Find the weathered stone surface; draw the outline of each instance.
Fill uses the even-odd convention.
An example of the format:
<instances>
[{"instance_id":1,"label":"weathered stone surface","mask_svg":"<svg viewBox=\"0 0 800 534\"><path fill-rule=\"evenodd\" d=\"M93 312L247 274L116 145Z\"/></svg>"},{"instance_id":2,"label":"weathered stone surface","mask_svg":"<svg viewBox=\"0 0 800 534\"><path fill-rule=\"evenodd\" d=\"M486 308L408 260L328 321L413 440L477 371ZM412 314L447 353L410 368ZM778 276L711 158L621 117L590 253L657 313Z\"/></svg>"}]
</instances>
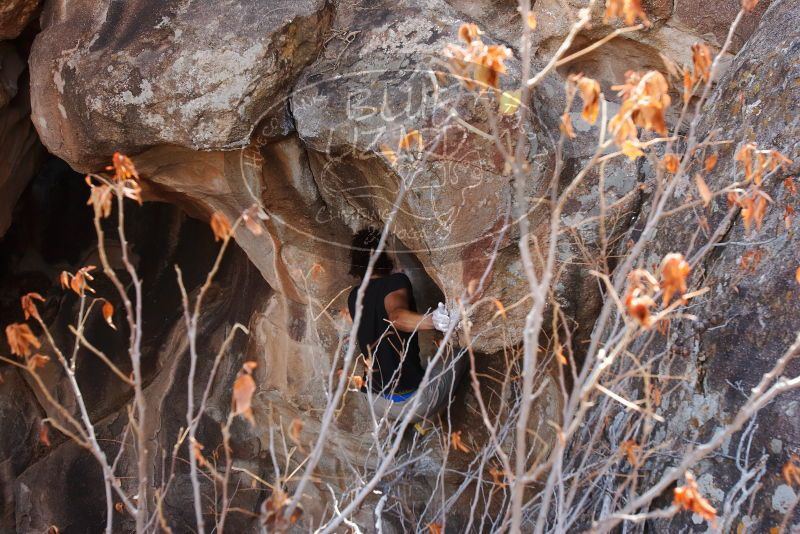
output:
<instances>
[{"instance_id":1,"label":"weathered stone surface","mask_svg":"<svg viewBox=\"0 0 800 534\"><path fill-rule=\"evenodd\" d=\"M175 206L153 202L139 208L130 202L127 216L135 266L145 279L142 347L149 423L144 429L150 442L171 451L181 426L185 426L188 356L185 330L174 269L162 267L178 263L192 299L219 249L206 223L185 217ZM105 522L105 499L96 459L51 428L52 449L39 443L39 418L57 415L42 395L34 396L32 381L23 379L16 370L3 365L0 389L0 469L3 501L0 531L44 531L53 524L62 531L91 532L101 530ZM86 263L97 263L90 208L84 205L88 191L81 177L62 167L61 173L47 165L24 195L18 210L20 217L1 243L0 316L9 321L23 321L18 295L36 290L48 299L38 307L58 343L68 347L71 339L66 327L77 317L77 297L58 288L59 269L75 270ZM232 246L207 297L198 338L202 347L217 347L236 321L247 325L258 316L271 290L240 248ZM81 350L78 355L77 378L106 452L113 455L122 436L131 392L94 356ZM224 420L230 408L231 383L242 363L249 340L242 334L234 342L220 369L209 399L209 413L197 437L212 449L220 444L219 422ZM86 335L99 345L122 370L129 371L124 321L117 321L119 331L112 331L99 316L86 322ZM76 404L55 361L38 371L52 395L72 411ZM254 462L258 457L237 444L248 434L235 424L236 460ZM198 366L198 381L207 381L214 356L204 351ZM124 455L119 464L120 477L136 476L136 466ZM177 532L185 529L181 519L187 510L184 503L169 516ZM92 284L100 295L111 297L114 291L100 276ZM111 233L107 246L113 264L118 265L118 247ZM162 481L160 458L152 457L152 480ZM115 531L131 531L123 514ZM8 354L4 336L0 342L0 353ZM185 462L180 462L179 477L185 476ZM261 467L250 465L251 470L266 476ZM249 509L256 511L256 502L248 502ZM228 295L247 295L232 300Z\"/></svg>"},{"instance_id":2,"label":"weathered stone surface","mask_svg":"<svg viewBox=\"0 0 800 534\"><path fill-rule=\"evenodd\" d=\"M667 340L658 341L652 351L666 350L667 357L658 372L665 375L688 377L663 397L659 411L668 421L654 436L659 444L669 439L670 447L680 451L690 442L707 440L723 425L731 421L747 395L795 339L800 323L794 310L799 292L794 273L800 260L796 218L787 229L784 219L785 208L796 204L796 196L782 184L785 177L798 173L800 153L800 119L795 111L800 104L800 34L798 27L800 4L797 0L774 1L762 20L760 28L740 52L709 103L699 130L702 136L715 131L715 139L730 139L732 143L718 146L719 163L705 179L712 190L719 190L742 176L741 164L734 162L734 155L744 143L754 142L761 148L775 149L796 162L788 169L779 170L764 183L763 189L772 199L762 230L746 232L741 218L736 218L721 241L728 245L714 250L693 270L692 283L710 288L710 292L695 303L700 322L676 322ZM766 470L752 510L742 509L741 523L751 532L764 532L780 524L785 510L780 494L788 489L778 473L800 443L800 394L796 390L783 395L760 411L750 451L750 468L765 454ZM739 433L722 447L723 456L707 460L695 473L704 494L719 511L732 493L741 474L734 461L739 445ZM653 250L644 259L649 266L667 252L686 252L699 223L696 214L685 212L669 219L658 229ZM668 523L658 522L652 527L657 531L704 531L707 527L681 514ZM716 198L706 213L712 229L722 220L728 208L724 197ZM694 192L694 185L688 182L678 189L678 203ZM784 376L797 376L800 366L796 361L785 370ZM743 256L754 258L743 267Z\"/></svg>"},{"instance_id":3,"label":"weathered stone surface","mask_svg":"<svg viewBox=\"0 0 800 534\"><path fill-rule=\"evenodd\" d=\"M8 43L0 43L0 108L6 106L17 93L18 89L18 82L20 75L25 67L24 61L19 55L14 47Z\"/></svg>"},{"instance_id":4,"label":"weathered stone surface","mask_svg":"<svg viewBox=\"0 0 800 534\"><path fill-rule=\"evenodd\" d=\"M234 236L239 246L208 300L209 316L202 329L203 346L216 346L235 320L247 325L251 335L239 341L223 364L199 438L209 451L220 444L219 426L229 411L230 385L244 358L257 361L256 427L234 427L235 462L266 478L271 468L270 431L302 419L301 444L309 444L317 431L342 319L337 315L349 285L347 244L353 231L367 223L385 223L402 182L408 188L394 224L393 248L414 283L416 300L424 310L445 297L450 303L483 274L495 249L498 253L482 292L486 299L469 317L483 332L474 342L479 373L489 375L509 365L500 349L519 340L528 289L516 245L518 229L510 220L512 184L495 143L475 132L494 128L482 100L432 75L445 44L455 41L460 22L477 21L488 39L514 45L520 21L513 0L423 0L279 3L271 8L229 0L181 8L152 0L126 2L80 0L48 4L32 55L34 121L47 147L79 170L98 170L117 149L134 155L148 199L172 202L203 221L219 210L232 221L255 203L267 214L256 233L240 225ZM670 436L704 437L731 414L741 397L727 384L750 380L767 367L799 324L786 312L796 297L791 272L800 261L793 233L782 233L781 209L774 207L762 233L778 236L762 246L769 257L748 278L736 275L740 250L728 246L699 268L714 291L703 301L706 308L727 311L700 329L676 328L671 343L694 344L685 368L664 371L690 374L692 382L666 396L662 406ZM689 64L691 44L705 37L717 47L731 18L730 1L716 11L660 0L644 4L655 25L651 30L617 39L563 67L543 81L530 103L537 123L521 125L515 117L500 117L498 132L521 147L533 165L526 198L542 198L552 170L553 143L546 132L556 132L564 105L563 81L573 71L599 78L612 113L618 101L610 89L630 69L662 68L658 52ZM714 100L704 132L716 127L737 141L753 139L797 159L797 0L776 1L760 33L742 50ZM589 174L563 213L572 235L562 241L556 298L583 335L591 328L599 302L598 283L579 266L600 245L596 224L601 193L617 206L606 222L612 240L626 230L639 207L641 168L630 161L612 160L603 175ZM170 451L185 417L186 336L177 314L153 313L147 323L156 331L146 342L149 411L157 415L145 430L150 441ZM153 227L142 225L137 256L155 258L142 264L156 309L178 310L171 265L183 257L195 288L214 252L204 224L155 210ZM52 476L54 489L76 492L96 474L74 475L88 465L69 445L59 445L47 458L29 467L16 486L17 525L21 530L42 529L53 523L92 530L102 519L101 498L80 523L76 518L85 502L64 497L46 504L37 490ZM325 482L340 483L349 475L348 462L367 462L371 431L362 396L348 394L305 508L310 523L323 517L329 494ZM0 111L0 142L13 180L0 178L0 230L24 183L16 166L31 165L32 126L13 102ZM130 391L114 386L87 360L82 372L95 417L106 419L109 439L119 428ZM540 26L534 34L537 66L559 46L570 25L561 1L541 0L534 4ZM536 376L551 377L531 419L531 431L543 439L545 455L561 411L552 366L546 361ZM81 244L79 257L23 258L10 269L47 268L21 276L54 283L59 268L96 261L86 234L72 232ZM799 443L796 396L773 404L761 417L782 445ZM471 389L465 381L451 421L471 444L486 442ZM564 184L590 156L598 133L584 123L571 111L578 138L565 144ZM194 529L186 470L181 468L165 507L176 532ZM412 129L420 129L429 154L392 164L381 153ZM410 507L424 506L442 459L434 454L406 487ZM657 235L664 253L687 241L696 221L678 218ZM704 481L723 492L733 483L730 464L706 465ZM791 448L774 444L762 430L755 445L771 447L770 469L776 472ZM598 40L612 30L597 23L577 38L574 50ZM730 177L731 145L709 182L717 187ZM543 207L528 215L538 241L546 242ZM48 319L61 324L74 312L74 303L61 303ZM778 511L761 508L748 522L772 526ZM480 385L498 410L506 400L489 381ZM123 349L109 341L101 321L91 331L125 358ZM765 503L782 490L775 479L764 487ZM736 34L734 52L746 38L754 14ZM255 511L260 491L243 498L241 508ZM517 306L501 317L491 299ZM789 196L777 185L768 190L778 204ZM47 379L68 403L58 373ZM730 231L730 241L747 242L738 225ZM165 230L164 241L146 236L155 227ZM133 477L135 467L123 461L119 471ZM733 281L739 292L723 293L718 288ZM210 370L207 356L198 370L205 377ZM519 129L537 133L514 140ZM511 79L520 67L511 60ZM16 308L19 295L6 295Z\"/></svg>"},{"instance_id":5,"label":"weathered stone surface","mask_svg":"<svg viewBox=\"0 0 800 534\"><path fill-rule=\"evenodd\" d=\"M4 431L0 437L0 463L5 464L1 476L18 474L35 455L38 441L40 410L35 397L27 387L19 371L12 368L4 368L2 374L2 388L0 388L0 418L3 422ZM5 487L9 480L2 480L0 486Z\"/></svg>"},{"instance_id":6,"label":"weathered stone surface","mask_svg":"<svg viewBox=\"0 0 800 534\"><path fill-rule=\"evenodd\" d=\"M675 0L673 8L674 12L670 24L678 28L689 28L696 34L703 37L716 46L722 46L729 32L730 27L741 7L741 3L737 0L726 0L714 3L713 9L708 9L709 5L703 6L697 3ZM732 40L732 52L738 51L756 29L760 18L770 4L769 0L759 2L752 14L744 17L734 33Z\"/></svg>"},{"instance_id":7,"label":"weathered stone surface","mask_svg":"<svg viewBox=\"0 0 800 534\"><path fill-rule=\"evenodd\" d=\"M44 151L29 117L30 109L26 94L21 94L16 97L5 107L0 107L0 144L3 148L0 154L0 238L4 235L11 222L12 211L17 200L38 167L41 163Z\"/></svg>"},{"instance_id":8,"label":"weathered stone surface","mask_svg":"<svg viewBox=\"0 0 800 534\"><path fill-rule=\"evenodd\" d=\"M398 3L357 3L338 10L332 31L350 38L330 42L322 58L307 70L291 97L292 112L299 136L309 149L310 164L321 196L328 208L355 229L369 222L380 225L388 220L403 181L406 189L393 228L393 234L420 262L449 301L462 294L467 284L482 277L493 249L508 249L515 231L510 224L510 178L503 173L503 159L490 139L484 139L458 122L487 131L491 129L483 101L474 98L451 79L440 82L429 69L436 66L445 45L453 40L462 19L446 3L405 1ZM405 132L419 130L426 146L426 154L401 160L396 167L380 155L384 145L396 149ZM514 252L500 254L506 265L496 269L486 293L508 291L522 283L521 272L507 266L514 262ZM517 135L516 120L507 118L497 127L509 137ZM486 323L496 310L485 307L474 320ZM481 345L480 351L498 348Z\"/></svg>"},{"instance_id":9,"label":"weathered stone surface","mask_svg":"<svg viewBox=\"0 0 800 534\"><path fill-rule=\"evenodd\" d=\"M552 138L536 131L557 131L564 104L562 76L549 76L534 98L537 124L521 124L519 117L500 117L494 127L487 109L497 105L466 90L447 76L434 77L430 68L443 71L441 50L456 39L457 28L465 18L445 3L404 1L376 9L374 4L353 4L337 11L333 30L350 37L330 44L322 58L307 70L291 96L292 110L299 136L308 147L311 166L324 204L355 228L368 222L382 224L388 220L403 182L406 190L392 226L394 234L417 258L450 303L483 278L483 294L509 305L524 299L529 290L517 249L518 229L512 217L512 179L494 142L479 133L495 130L511 144L521 143L536 169L522 195L534 199L545 195L552 167ZM512 307L508 321L499 323L495 307L489 299L471 312L471 320L487 330L474 342L477 350L489 353L499 350L504 342L519 341L525 306ZM590 282L577 279L568 267L559 286L560 301L583 303L573 308L580 324L588 329L598 294ZM598 213L596 173L585 183L586 191L570 203L565 214L590 248L597 242L596 231L581 221ZM418 128L426 144L426 154L392 164L380 155L386 145L395 149L404 133ZM636 166L623 162L609 165L607 188L612 202L629 193L636 186ZM590 156L598 131L584 129L581 138L567 144L566 154L571 166ZM538 242L547 242L547 211L540 205L528 215ZM559 259L566 265L578 263L579 250L565 243ZM507 83L519 76L518 67L512 60ZM614 231L624 230L628 221L622 221ZM487 269L496 251L493 269ZM622 203L620 213L632 206ZM522 127L529 134L517 137Z\"/></svg>"},{"instance_id":10,"label":"weathered stone surface","mask_svg":"<svg viewBox=\"0 0 800 534\"><path fill-rule=\"evenodd\" d=\"M46 147L76 167L87 171L101 166L115 149L132 154L154 145L167 144L202 149L221 149L246 145L254 128L283 98L301 68L317 56L329 20L329 9L323 0L283 1L266 5L233 1L200 3L182 7L154 0L129 3L85 1L49 4L43 16L43 30L37 37L31 53L33 120Z\"/></svg>"},{"instance_id":11,"label":"weathered stone surface","mask_svg":"<svg viewBox=\"0 0 800 534\"><path fill-rule=\"evenodd\" d=\"M36 13L42 0L5 0L0 7L0 40L15 39L27 25Z\"/></svg>"}]
</instances>

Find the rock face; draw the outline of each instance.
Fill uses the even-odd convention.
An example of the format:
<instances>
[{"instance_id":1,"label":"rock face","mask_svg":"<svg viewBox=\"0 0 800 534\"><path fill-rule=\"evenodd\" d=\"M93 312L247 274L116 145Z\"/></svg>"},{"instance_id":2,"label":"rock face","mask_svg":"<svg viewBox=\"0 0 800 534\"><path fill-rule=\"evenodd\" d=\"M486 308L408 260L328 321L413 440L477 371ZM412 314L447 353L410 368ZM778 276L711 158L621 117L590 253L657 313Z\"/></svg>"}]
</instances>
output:
<instances>
[{"instance_id":1,"label":"rock face","mask_svg":"<svg viewBox=\"0 0 800 534\"><path fill-rule=\"evenodd\" d=\"M308 0L261 3L232 0L178 4L155 0L47 2L30 58L32 123L24 90L15 96L19 67L0 43L0 105L0 147L0 237L9 223L11 211L38 162L36 131L47 149L80 172L101 170L115 150L131 154L141 174L146 200L172 203L200 221L219 211L232 220L255 204L264 210L256 233L242 226L209 301L202 343L214 347L237 321L251 331L236 342L222 368L198 439L210 450L220 445L219 426L229 410L231 384L243 360L256 360L255 428L238 421L233 436L236 464L267 479L271 433L301 419L300 446L309 444L317 430L343 322L338 313L350 284L347 246L355 229L389 221L400 189L391 247L414 283L416 300L423 310L463 296L469 286L478 286L483 301L469 317L483 332L474 342L478 373L493 378L480 385L494 414L513 394L497 386L510 363L504 349L520 341L528 288L517 249L519 234L510 203L514 186L497 145L480 132L497 130L509 149L519 148L530 160L532 178L521 196L531 200L529 218L535 238L542 244L549 181L568 73L583 72L600 80L610 111L619 103L611 88L630 69L664 69L659 51L681 63L691 63L690 44L705 38L719 48L738 2L731 0L701 14L689 4L658 0L644 3L653 28L616 39L547 76L529 103L537 122L524 125L512 114L493 123L484 101L433 71L463 21L478 21L488 41L515 46L520 21L514 0ZM663 436L702 439L728 418L740 400L729 384L749 388L800 326L789 310L796 296L791 274L799 261L794 233L782 232L782 213L775 207L761 232L776 237L761 246L765 257L752 275L738 278L739 249L727 246L698 268L713 291L703 305L721 312L700 330L675 330L669 344L693 347L682 369L663 369L664 374L691 376L689 383L665 396L660 410L670 419ZM189 290L197 287L214 254L206 225L154 201L134 221L137 260L148 282L147 395L154 418L146 432L150 442L171 451L185 418L186 348L171 264L186 266ZM741 50L717 88L703 132L715 129L736 142L753 141L798 159L798 0L776 1L752 40L756 14L735 34L733 51ZM13 372L5 381L21 395L0 394L0 425L20 430L0 440L0 452L15 459L0 475L13 486L0 528L43 531L51 524L94 532L104 519L101 499L84 488L97 488L91 459L71 443L55 442L51 451L35 444L35 420L49 410ZM59 270L96 262L83 189L61 190L56 174L73 185L81 176L44 170L18 208L30 234L13 227L4 244L30 254L6 261L3 310L18 310L19 291L60 294L54 286ZM590 332L601 300L596 280L585 275L580 263L602 247L598 226L600 187L613 207L604 221L611 243L625 235L646 198L637 187L647 179L639 163L616 159L585 180L563 212L570 234L559 249L560 275L554 297L575 326L575 350ZM327 511L328 487L351 475L347 465L369 458L369 419L362 397L348 394L305 507L307 516L319 521ZM81 376L102 437L119 439L130 395L88 358ZM770 449L769 466L775 472L800 440L797 396L778 401L765 412L755 445ZM542 455L551 447L562 406L552 360L537 370L543 392L533 411L531 432L541 438ZM558 48L570 26L561 1L537 0L534 65L539 66ZM580 122L577 108L569 111L578 137L565 145L561 183L567 184L591 155L598 131ZM450 422L470 444L488 442L473 391L463 383ZM165 509L175 532L194 529L187 470L179 469ZM407 485L409 507L424 508L446 452L436 452ZM677 217L659 232L653 258L691 240L695 219ZM709 463L702 479L722 492L735 482L731 464ZM46 318L64 337L76 303L61 299ZM724 145L710 185L718 188L730 177L733 145ZM29 17L37 2L10 2L0 9L0 29L7 19ZM598 23L576 37L575 50L605 37L611 29ZM426 153L397 151L401 138L412 130L420 131ZM745 520L765 531L779 516L765 504ZM239 507L256 513L265 490L237 495ZM124 359L123 350L99 321L90 331ZM790 198L777 177L768 194L779 204ZM787 492L776 478L765 485L764 495L780 497ZM729 242L747 242L738 223L729 230ZM123 458L120 476L134 476L135 467ZM52 371L46 383L63 388L63 376ZM80 219L81 229L57 225L60 219ZM46 483L58 489L59 499L42 496ZM47 256L51 248L68 247L79 252ZM519 76L520 64L509 59L509 77ZM255 526L244 519L230 531L247 531ZM204 357L198 373L208 376L211 361ZM452 491L461 483L454 475L443 482ZM396 164L387 155L387 146L401 156ZM154 461L152 479L165 476ZM500 315L495 299L510 309ZM466 528L457 517L448 526ZM26 417L12 416L23 405Z\"/></svg>"},{"instance_id":2,"label":"rock face","mask_svg":"<svg viewBox=\"0 0 800 534\"><path fill-rule=\"evenodd\" d=\"M466 127L491 130L483 103L472 98L452 79L440 81L430 73L460 22L444 2L358 2L338 9L332 30L353 38L330 43L323 57L305 72L291 96L291 107L299 137L308 148L311 168L321 197L330 210L355 228L368 221L381 225L388 220L402 185L404 191L392 232L403 245L415 255L449 301L463 294L469 282L481 280L492 251L509 247L516 235L510 223L510 178L503 173L503 158L491 141L481 137ZM408 159L404 157L394 166L379 154L388 145L395 150L405 133L418 129L428 153ZM514 259L501 252L503 267L495 268L496 277L488 277L486 292L494 294L522 285L521 272L506 268ZM511 118L497 126L508 138L517 133L517 126ZM495 310L487 306L475 320L487 324ZM482 344L480 350L498 350L498 345ZM456 112L461 123L452 118Z\"/></svg>"},{"instance_id":3,"label":"rock face","mask_svg":"<svg viewBox=\"0 0 800 534\"><path fill-rule=\"evenodd\" d=\"M0 108L0 144L3 148L0 158L0 237L3 236L11 223L12 212L17 200L43 159L43 149L35 130L29 119L30 109L27 92L23 92L9 101L8 105ZM17 82L15 77L13 85L15 92ZM0 86L0 95L2 95L2 86Z\"/></svg>"},{"instance_id":4,"label":"rock face","mask_svg":"<svg viewBox=\"0 0 800 534\"><path fill-rule=\"evenodd\" d=\"M225 149L246 145L255 126L281 105L299 70L318 55L330 16L324 0L283 1L270 3L268 9L257 3L231 1L198 3L183 7L154 0L123 4L109 1L49 3L42 17L44 30L37 37L31 54L33 119L44 144L76 168L88 171L101 165L111 151L118 150L132 154L154 145L168 144L200 149Z\"/></svg>"},{"instance_id":5,"label":"rock face","mask_svg":"<svg viewBox=\"0 0 800 534\"><path fill-rule=\"evenodd\" d=\"M173 448L181 426L185 426L187 364L185 334L174 270L163 265L181 265L189 293L194 296L218 250L207 224L187 217L174 206L154 201L137 210L132 203L127 214L134 263L142 276L149 279L145 293L143 359L149 414L148 439L160 448ZM51 429L49 447L39 439L40 418L53 414L53 408L36 390L27 375L3 366L0 390L0 413L5 431L0 440L2 492L0 531L44 531L57 524L61 531L94 532L105 523L102 484L97 485L98 463L85 451ZM85 208L87 189L81 177L53 158L43 167L21 199L17 214L29 224L13 226L0 245L4 262L0 266L0 313L7 321L22 321L18 294L32 290L48 297L39 310L59 343L69 343L68 325L74 321L78 299L58 287L59 269L73 270L88 263L98 263L90 213ZM238 246L225 259L216 282L209 293L207 313L200 328L202 345L216 346L235 322L248 325L259 317L272 291ZM125 406L132 392L90 354L79 352L77 377L102 441L107 439L107 454L114 454L127 417ZM219 441L219 428L213 417L225 417L229 408L231 383L248 350L248 338L241 336L231 345L231 353L220 369L221 378L209 396L209 420L203 425L197 438L213 447ZM123 372L130 372L123 340L100 319L87 322L87 334L101 344ZM39 373L53 395L69 408L75 408L57 365L51 362ZM237 456L242 462L255 462L261 450L239 445L248 435L245 424L235 425ZM182 530L187 511L180 502L169 502L177 531ZM119 463L121 476L133 475L136 468L124 456ZM204 358L198 368L198 378L207 377L214 359ZM119 245L109 236L108 249L112 258L118 258ZM153 481L163 476L158 459L153 459ZM113 289L98 277L96 290L108 294ZM185 468L175 472L180 485L187 480ZM248 295L248 299L228 299L231 294ZM257 471L263 469L263 463L248 466ZM119 529L130 530L122 517ZM255 503L241 502L254 510Z\"/></svg>"},{"instance_id":6,"label":"rock face","mask_svg":"<svg viewBox=\"0 0 800 534\"><path fill-rule=\"evenodd\" d=\"M705 319L698 325L682 325L656 351L664 349L678 355L658 372L690 378L663 399L659 412L667 417L667 425L658 432L656 440L672 439L678 448L682 440L697 441L708 440L721 425L730 422L744 398L793 341L800 327L797 315L786 311L795 308L799 292L794 273L800 261L800 247L794 219L787 227L785 211L797 205L797 194L786 187L784 179L800 171L800 119L794 111L800 103L800 33L797 28L800 4L796 1L773 2L759 29L740 51L710 102L700 135L715 131L719 139L731 139L732 143L719 146L719 165L706 177L711 190L720 190L743 172L733 156L743 144L750 142L777 150L796 162L791 167L774 173L764 184L764 191L773 199L761 230L747 233L740 218L729 226L722 242L730 244L709 255L692 276L711 289L700 305ZM742 524L750 531L763 532L780 524L786 510L784 496L793 492L778 474L800 444L800 396L795 392L780 397L759 413L750 448L750 462L766 461L762 489L755 495L759 504L753 512L743 512ZM733 461L708 460L696 476L715 507L721 511L724 500L736 497L734 486L742 475ZM697 225L696 217L687 213L667 221L658 231L653 258L670 250L686 250ZM701 527L681 517L654 525L656 531L701 531ZM713 201L707 215L713 228L728 211L725 198ZM739 457L737 436L721 449L722 454ZM796 360L783 375L798 376L800 365Z\"/></svg>"},{"instance_id":7,"label":"rock face","mask_svg":"<svg viewBox=\"0 0 800 534\"><path fill-rule=\"evenodd\" d=\"M15 39L29 23L39 7L41 0L6 0L0 7L0 40Z\"/></svg>"},{"instance_id":8,"label":"rock face","mask_svg":"<svg viewBox=\"0 0 800 534\"><path fill-rule=\"evenodd\" d=\"M8 43L0 43L0 108L6 106L14 97L18 91L18 82L20 75L24 69L24 61L18 54L13 46Z\"/></svg>"}]
</instances>

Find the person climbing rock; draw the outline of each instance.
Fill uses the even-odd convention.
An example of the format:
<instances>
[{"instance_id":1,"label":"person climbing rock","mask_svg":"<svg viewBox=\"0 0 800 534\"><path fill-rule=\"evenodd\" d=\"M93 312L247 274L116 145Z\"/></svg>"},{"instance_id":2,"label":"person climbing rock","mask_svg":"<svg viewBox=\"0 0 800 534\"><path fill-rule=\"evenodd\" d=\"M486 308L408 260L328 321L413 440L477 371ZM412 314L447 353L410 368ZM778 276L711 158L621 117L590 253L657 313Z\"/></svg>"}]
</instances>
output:
<instances>
[{"instance_id":1,"label":"person climbing rock","mask_svg":"<svg viewBox=\"0 0 800 534\"><path fill-rule=\"evenodd\" d=\"M430 314L418 314L410 279L402 272L394 272L394 262L384 250L375 261L362 303L362 312L356 335L359 347L367 365L362 390L368 397L378 416L386 414L392 419L400 419L413 405L412 400L416 395L419 399L410 421L414 423L436 414L444 407L464 369L466 358L445 360L441 357L431 372L427 386L419 389L426 369L421 365L417 332L424 330L436 330L446 333L453 321L442 303ZM379 243L381 231L374 228L366 228L356 233L352 241L350 274L363 281L371 255ZM355 317L359 282L348 294L348 307L351 318Z\"/></svg>"}]
</instances>

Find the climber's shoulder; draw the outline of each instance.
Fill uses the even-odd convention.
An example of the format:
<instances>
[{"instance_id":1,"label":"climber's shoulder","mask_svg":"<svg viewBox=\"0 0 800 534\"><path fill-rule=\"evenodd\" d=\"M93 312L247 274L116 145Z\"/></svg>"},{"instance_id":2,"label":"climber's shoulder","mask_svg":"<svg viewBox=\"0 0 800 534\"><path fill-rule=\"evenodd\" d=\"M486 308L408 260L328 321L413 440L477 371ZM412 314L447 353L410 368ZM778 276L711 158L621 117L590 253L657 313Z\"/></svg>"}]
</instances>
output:
<instances>
[{"instance_id":1,"label":"climber's shoulder","mask_svg":"<svg viewBox=\"0 0 800 534\"><path fill-rule=\"evenodd\" d=\"M386 277L386 291L389 292L394 291L400 289L405 289L412 290L412 285L410 280L406 274L401 272L396 272L398 273L393 273Z\"/></svg>"}]
</instances>

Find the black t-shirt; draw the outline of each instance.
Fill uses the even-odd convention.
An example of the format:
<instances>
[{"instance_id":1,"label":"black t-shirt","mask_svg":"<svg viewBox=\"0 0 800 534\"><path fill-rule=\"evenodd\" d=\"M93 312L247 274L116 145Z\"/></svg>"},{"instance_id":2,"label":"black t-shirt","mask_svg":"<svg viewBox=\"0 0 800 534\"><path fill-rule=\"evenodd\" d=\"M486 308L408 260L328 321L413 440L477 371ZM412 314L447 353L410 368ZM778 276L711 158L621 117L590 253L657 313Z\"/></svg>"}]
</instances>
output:
<instances>
[{"instance_id":1,"label":"black t-shirt","mask_svg":"<svg viewBox=\"0 0 800 534\"><path fill-rule=\"evenodd\" d=\"M417 388L424 374L419 358L419 348L417 336L396 329L388 322L388 315L384 305L384 298L391 292L404 288L408 291L409 307L411 311L417 312L410 281L405 274L397 273L383 277L371 279L368 284L363 301L363 310L357 334L359 348L366 357L372 357L372 390L377 393L404 393ZM355 317L355 307L358 285L351 290L348 299L348 305L351 317Z\"/></svg>"}]
</instances>

